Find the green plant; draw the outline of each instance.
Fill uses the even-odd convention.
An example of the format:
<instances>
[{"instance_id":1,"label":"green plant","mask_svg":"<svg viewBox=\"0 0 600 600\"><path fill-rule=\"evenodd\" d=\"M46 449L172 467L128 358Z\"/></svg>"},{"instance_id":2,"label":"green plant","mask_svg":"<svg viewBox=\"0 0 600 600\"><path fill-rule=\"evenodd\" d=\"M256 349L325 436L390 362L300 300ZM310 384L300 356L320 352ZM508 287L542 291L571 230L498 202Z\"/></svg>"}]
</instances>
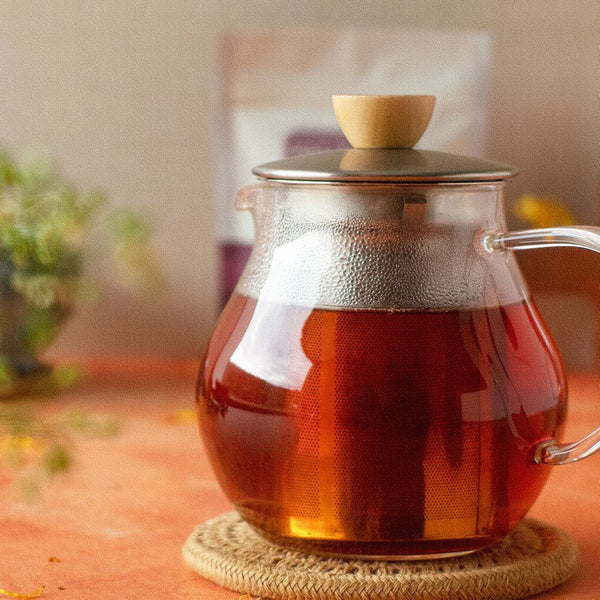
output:
<instances>
[{"instance_id":1,"label":"green plant","mask_svg":"<svg viewBox=\"0 0 600 600\"><path fill-rule=\"evenodd\" d=\"M113 416L90 413L77 406L71 407L52 417L39 415L35 407L22 404L2 403L0 407L0 487L10 481L22 499L28 501L36 500L42 491L44 484L55 476L68 471L72 465L77 440L83 438L111 438L120 434L122 425L120 421Z\"/></svg>"},{"instance_id":2,"label":"green plant","mask_svg":"<svg viewBox=\"0 0 600 600\"><path fill-rule=\"evenodd\" d=\"M11 387L17 378L34 372L41 367L36 355L54 341L65 318L80 301L94 297L97 291L92 281L85 276L85 261L91 250L98 251L97 236L91 235L95 228L102 224L105 244L101 249L107 251L117 273L125 281L143 289L154 288L162 282L150 248L151 227L140 214L127 209L116 210L102 215L107 206L107 195L99 189L81 192L67 180L47 155L38 154L18 163L9 152L0 150L0 300L0 390Z\"/></svg>"}]
</instances>

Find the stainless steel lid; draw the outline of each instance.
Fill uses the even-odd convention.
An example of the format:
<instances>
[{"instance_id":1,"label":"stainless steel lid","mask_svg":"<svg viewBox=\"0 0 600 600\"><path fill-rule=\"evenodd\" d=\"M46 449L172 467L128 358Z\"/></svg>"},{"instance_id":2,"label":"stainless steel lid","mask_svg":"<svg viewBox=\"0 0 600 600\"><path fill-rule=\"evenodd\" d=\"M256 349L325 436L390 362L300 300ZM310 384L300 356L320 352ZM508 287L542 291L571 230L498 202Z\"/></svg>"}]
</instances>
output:
<instances>
[{"instance_id":1,"label":"stainless steel lid","mask_svg":"<svg viewBox=\"0 0 600 600\"><path fill-rule=\"evenodd\" d=\"M405 148L391 149L353 149L335 150L293 157L257 166L251 171L257 176L265 179L300 182L314 182L375 183L428 182L432 183L451 182L459 182L496 181L506 179L517 174L516 168L506 164L441 152Z\"/></svg>"},{"instance_id":2,"label":"stainless steel lid","mask_svg":"<svg viewBox=\"0 0 600 600\"><path fill-rule=\"evenodd\" d=\"M300 182L387 183L420 182L438 183L445 182L479 182L504 180L517 174L517 168L502 163L436 151L416 150L412 148L424 133L433 112L435 101L433 96L373 96L333 96L333 104L337 119L343 131L353 148L297 156L257 166L252 171L256 176L269 180Z\"/></svg>"}]
</instances>

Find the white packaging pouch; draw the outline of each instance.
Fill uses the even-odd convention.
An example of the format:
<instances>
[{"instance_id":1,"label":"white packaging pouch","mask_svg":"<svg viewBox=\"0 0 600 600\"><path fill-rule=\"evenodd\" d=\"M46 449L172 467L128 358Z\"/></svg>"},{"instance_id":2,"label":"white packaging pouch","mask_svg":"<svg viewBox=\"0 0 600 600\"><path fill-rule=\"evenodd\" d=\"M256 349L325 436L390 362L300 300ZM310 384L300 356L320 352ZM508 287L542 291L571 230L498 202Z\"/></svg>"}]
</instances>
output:
<instances>
[{"instance_id":1,"label":"white packaging pouch","mask_svg":"<svg viewBox=\"0 0 600 600\"><path fill-rule=\"evenodd\" d=\"M335 119L331 102L332 94L432 94L437 98L431 123L417 147L476 156L485 154L486 136L486 93L492 41L487 33L475 31L339 29L282 29L273 31L242 31L225 33L220 37L218 55L218 92L215 149L215 193L218 243L221 251L222 300L229 296L248 256L253 237L253 227L249 214L234 211L235 191L254 180L250 170L256 165L293 155L347 146Z\"/></svg>"}]
</instances>

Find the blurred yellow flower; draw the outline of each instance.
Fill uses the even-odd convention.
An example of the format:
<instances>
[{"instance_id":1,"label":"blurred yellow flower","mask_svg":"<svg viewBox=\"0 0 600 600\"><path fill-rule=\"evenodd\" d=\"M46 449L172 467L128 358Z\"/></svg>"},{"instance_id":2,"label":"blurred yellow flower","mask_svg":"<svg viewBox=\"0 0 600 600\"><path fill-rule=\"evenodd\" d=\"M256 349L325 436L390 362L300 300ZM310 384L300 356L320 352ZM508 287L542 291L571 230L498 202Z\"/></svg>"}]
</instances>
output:
<instances>
[{"instance_id":1,"label":"blurred yellow flower","mask_svg":"<svg viewBox=\"0 0 600 600\"><path fill-rule=\"evenodd\" d=\"M519 218L527 222L532 226L536 228L544 228L558 226L568 226L576 224L576 220L565 206L552 200L532 195L523 195L517 202L513 209L513 213Z\"/></svg>"},{"instance_id":2,"label":"blurred yellow flower","mask_svg":"<svg viewBox=\"0 0 600 600\"><path fill-rule=\"evenodd\" d=\"M29 453L40 448L41 442L30 435L7 435L0 441L0 452L3 454L15 451L21 451L27 453Z\"/></svg>"},{"instance_id":3,"label":"blurred yellow flower","mask_svg":"<svg viewBox=\"0 0 600 600\"><path fill-rule=\"evenodd\" d=\"M45 445L43 441L31 435L15 435L7 434L0 441L0 460L7 466L14 468L21 468L38 460L41 453Z\"/></svg>"},{"instance_id":4,"label":"blurred yellow flower","mask_svg":"<svg viewBox=\"0 0 600 600\"><path fill-rule=\"evenodd\" d=\"M189 424L195 424L197 419L197 414L195 410L186 408L181 408L167 415L166 419L167 423L172 425Z\"/></svg>"}]
</instances>

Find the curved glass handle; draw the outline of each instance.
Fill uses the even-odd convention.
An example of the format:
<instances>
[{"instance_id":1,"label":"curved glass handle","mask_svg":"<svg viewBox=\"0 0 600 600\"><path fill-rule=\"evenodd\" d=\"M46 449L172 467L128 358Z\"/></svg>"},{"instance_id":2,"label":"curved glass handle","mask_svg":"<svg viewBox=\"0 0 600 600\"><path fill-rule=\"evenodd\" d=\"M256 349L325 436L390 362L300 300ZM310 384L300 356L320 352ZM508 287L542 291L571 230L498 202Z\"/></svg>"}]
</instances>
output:
<instances>
[{"instance_id":1,"label":"curved glass handle","mask_svg":"<svg viewBox=\"0 0 600 600\"><path fill-rule=\"evenodd\" d=\"M524 249L531 249L547 247L570 246L591 250L600 253L600 227L586 226L574 226L570 227L563 227L545 228L516 231L505 233L489 233L485 235L483 241L487 250L491 251L513 249L517 250Z\"/></svg>"},{"instance_id":2,"label":"curved glass handle","mask_svg":"<svg viewBox=\"0 0 600 600\"><path fill-rule=\"evenodd\" d=\"M545 247L572 246L590 250L600 253L600 227L584 226L544 228L503 233L489 233L484 236L483 242L486 249L491 252L510 250L532 249ZM531 454L532 461L541 464L560 465L572 463L587 457L600 450L600 427L582 439L568 444L560 444L553 439L544 440L536 445Z\"/></svg>"}]
</instances>

